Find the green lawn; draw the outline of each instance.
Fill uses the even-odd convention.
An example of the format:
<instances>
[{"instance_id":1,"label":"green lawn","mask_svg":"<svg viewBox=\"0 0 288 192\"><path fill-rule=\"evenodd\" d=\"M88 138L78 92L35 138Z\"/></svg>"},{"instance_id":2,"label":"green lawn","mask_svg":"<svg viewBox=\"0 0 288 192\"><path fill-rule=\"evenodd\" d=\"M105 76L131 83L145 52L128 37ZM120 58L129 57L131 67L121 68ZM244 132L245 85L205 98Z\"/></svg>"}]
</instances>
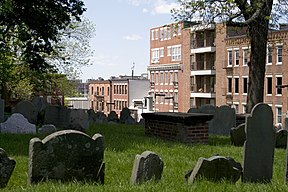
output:
<instances>
[{"instance_id":1,"label":"green lawn","mask_svg":"<svg viewBox=\"0 0 288 192\"><path fill-rule=\"evenodd\" d=\"M31 186L27 185L28 159L28 141L36 135L23 135L0 134L0 147L4 149L9 156L15 159L17 163L12 176L5 191L75 191L170 191L246 191L288 191L288 186L284 182L286 152L282 149L276 149L274 159L274 169L272 182L269 184L243 184L240 180L235 184L231 184L227 182L216 183L202 180L189 185L184 181L184 176L186 172L194 167L199 157L203 157L207 158L215 154L232 157L243 165L243 147L236 147L231 145L229 137L209 136L209 144L185 144L148 137L144 135L144 128L140 126L116 125L99 124L91 127L87 132L91 136L96 133L100 133L104 136L105 142L105 155L104 160L106 164L105 175L105 185L97 185L90 183L70 182L72 183L47 182ZM130 178L133 166L134 159L136 154L140 154L146 150L150 150L158 154L164 162L164 169L161 181L157 183L153 182L134 186L130 185ZM43 139L43 135L36 136Z\"/></svg>"}]
</instances>

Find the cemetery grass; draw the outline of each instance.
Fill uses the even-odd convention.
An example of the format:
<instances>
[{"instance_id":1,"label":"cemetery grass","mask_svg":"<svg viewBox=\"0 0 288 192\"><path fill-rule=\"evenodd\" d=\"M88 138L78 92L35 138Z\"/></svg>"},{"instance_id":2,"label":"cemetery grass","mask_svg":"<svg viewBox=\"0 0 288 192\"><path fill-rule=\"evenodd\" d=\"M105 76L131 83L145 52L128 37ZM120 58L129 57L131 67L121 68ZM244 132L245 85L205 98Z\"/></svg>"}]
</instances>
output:
<instances>
[{"instance_id":1,"label":"cemetery grass","mask_svg":"<svg viewBox=\"0 0 288 192\"><path fill-rule=\"evenodd\" d=\"M27 184L28 172L28 156L29 140L36 136L34 135L24 135L0 134L0 147L4 149L9 156L16 160L17 164L7 186L3 191L86 191L182 191L252 191L288 191L288 186L284 183L285 167L285 149L276 149L274 157L273 178L271 183L267 184L244 184L240 180L233 184L224 181L220 182L211 182L203 179L199 180L192 184L187 184L184 179L186 172L194 167L199 157L203 157L208 158L216 154L232 157L243 165L243 147L237 147L230 145L230 137L218 136L209 136L209 144L183 144L178 142L168 141L151 137L145 136L143 126L138 126L103 124L91 125L86 134L93 136L96 132L102 134L105 140L105 151L104 160L106 164L105 173L105 185L98 185L94 183L76 181L68 183L62 183L55 181L43 182L31 186ZM141 185L130 185L130 180L134 159L136 154L140 154L147 150L152 151L159 155L164 162L164 169L161 181L156 183L152 181ZM37 135L42 140L45 136L43 135Z\"/></svg>"}]
</instances>

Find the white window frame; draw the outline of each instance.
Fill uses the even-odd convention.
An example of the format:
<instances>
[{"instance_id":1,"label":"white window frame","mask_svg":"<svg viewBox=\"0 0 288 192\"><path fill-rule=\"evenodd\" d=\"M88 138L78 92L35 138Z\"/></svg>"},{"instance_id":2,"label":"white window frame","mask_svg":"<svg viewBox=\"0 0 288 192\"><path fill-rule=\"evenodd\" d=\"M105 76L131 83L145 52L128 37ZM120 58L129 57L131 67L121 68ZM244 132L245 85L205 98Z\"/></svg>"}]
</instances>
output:
<instances>
[{"instance_id":1,"label":"white window frame","mask_svg":"<svg viewBox=\"0 0 288 192\"><path fill-rule=\"evenodd\" d=\"M272 65L273 59L273 48L271 44L267 45L267 61L266 65ZM271 63L269 60L269 56L271 56ZM270 49L272 50L269 50Z\"/></svg>"},{"instance_id":2,"label":"white window frame","mask_svg":"<svg viewBox=\"0 0 288 192\"><path fill-rule=\"evenodd\" d=\"M171 46L167 46L167 56L171 56Z\"/></svg>"},{"instance_id":3,"label":"white window frame","mask_svg":"<svg viewBox=\"0 0 288 192\"><path fill-rule=\"evenodd\" d=\"M157 28L155 31L155 40L158 40L159 36L158 30L159 31Z\"/></svg>"},{"instance_id":4,"label":"white window frame","mask_svg":"<svg viewBox=\"0 0 288 192\"><path fill-rule=\"evenodd\" d=\"M243 47L242 50L242 66L247 66L248 64L248 52L248 50L249 52L248 47ZM247 62L245 62L245 58L247 61Z\"/></svg>"},{"instance_id":5,"label":"white window frame","mask_svg":"<svg viewBox=\"0 0 288 192\"><path fill-rule=\"evenodd\" d=\"M227 49L227 67L232 67L233 63L233 56L232 49Z\"/></svg>"},{"instance_id":6,"label":"white window frame","mask_svg":"<svg viewBox=\"0 0 288 192\"><path fill-rule=\"evenodd\" d=\"M276 65L281 65L283 61L283 44L277 44L276 47ZM281 47L281 56L279 53L279 47ZM281 61L279 61L279 58L281 58Z\"/></svg>"},{"instance_id":7,"label":"white window frame","mask_svg":"<svg viewBox=\"0 0 288 192\"><path fill-rule=\"evenodd\" d=\"M154 34L154 30L151 30L151 40L153 41L155 39Z\"/></svg>"},{"instance_id":8,"label":"white window frame","mask_svg":"<svg viewBox=\"0 0 288 192\"><path fill-rule=\"evenodd\" d=\"M164 57L164 47L160 47L162 48L159 48L159 57Z\"/></svg>"},{"instance_id":9,"label":"white window frame","mask_svg":"<svg viewBox=\"0 0 288 192\"><path fill-rule=\"evenodd\" d=\"M281 123L282 125L282 113L283 109L282 111L282 105L275 105L275 123L278 123L276 124ZM279 115L279 108L280 110L281 113Z\"/></svg>"},{"instance_id":10,"label":"white window frame","mask_svg":"<svg viewBox=\"0 0 288 192\"><path fill-rule=\"evenodd\" d=\"M172 55L170 56L172 56L171 60L174 61L180 61L181 59L181 45L182 44L178 45L171 46L172 50L171 53L172 51Z\"/></svg>"},{"instance_id":11,"label":"white window frame","mask_svg":"<svg viewBox=\"0 0 288 192\"><path fill-rule=\"evenodd\" d=\"M248 91L248 80L249 82L248 76L242 76L242 95L247 95ZM244 92L244 79L247 79L247 86L246 84L247 88L247 92L245 94Z\"/></svg>"},{"instance_id":12,"label":"white window frame","mask_svg":"<svg viewBox=\"0 0 288 192\"><path fill-rule=\"evenodd\" d=\"M227 76L227 94L232 94L233 88L233 80L232 76ZM229 79L231 79L231 92L229 92Z\"/></svg>"},{"instance_id":13,"label":"white window frame","mask_svg":"<svg viewBox=\"0 0 288 192\"><path fill-rule=\"evenodd\" d=\"M266 84L265 82L266 86L265 84L266 88L266 96L272 96L273 92L273 76L271 75L266 75L265 78ZM271 83L271 93L268 93L268 78L271 78L272 82Z\"/></svg>"},{"instance_id":14,"label":"white window frame","mask_svg":"<svg viewBox=\"0 0 288 192\"><path fill-rule=\"evenodd\" d=\"M235 48L234 51L234 66L237 67L239 66L240 62L239 48ZM238 65L237 63L238 60Z\"/></svg>"},{"instance_id":15,"label":"white window frame","mask_svg":"<svg viewBox=\"0 0 288 192\"><path fill-rule=\"evenodd\" d=\"M239 76L234 76L234 95L239 95L240 84L239 80ZM238 90L237 91L239 92L236 93L236 79L238 79Z\"/></svg>"},{"instance_id":16,"label":"white window frame","mask_svg":"<svg viewBox=\"0 0 288 192\"><path fill-rule=\"evenodd\" d=\"M278 83L278 78L281 78L281 86L283 83L283 76L281 75L275 75L275 82L277 87ZM278 89L276 86L276 96L282 96L283 91L282 88L279 88L280 91L281 89L281 94L278 93Z\"/></svg>"}]
</instances>

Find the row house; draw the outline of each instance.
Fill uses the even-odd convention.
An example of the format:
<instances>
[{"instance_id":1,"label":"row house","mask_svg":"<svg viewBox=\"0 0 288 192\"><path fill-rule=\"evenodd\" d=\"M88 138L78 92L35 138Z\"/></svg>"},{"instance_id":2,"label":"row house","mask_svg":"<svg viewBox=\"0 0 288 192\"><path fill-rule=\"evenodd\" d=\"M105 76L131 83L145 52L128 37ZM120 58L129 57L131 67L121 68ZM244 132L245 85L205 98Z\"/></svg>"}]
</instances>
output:
<instances>
[{"instance_id":1,"label":"row house","mask_svg":"<svg viewBox=\"0 0 288 192\"><path fill-rule=\"evenodd\" d=\"M149 81L146 76L126 76L112 77L108 80L100 80L90 81L89 90L90 88L90 96L91 108L96 111L104 112L107 116L111 111L115 111L119 115L123 108L131 106L133 104L133 100L137 99L141 99L147 96L149 89Z\"/></svg>"}]
</instances>

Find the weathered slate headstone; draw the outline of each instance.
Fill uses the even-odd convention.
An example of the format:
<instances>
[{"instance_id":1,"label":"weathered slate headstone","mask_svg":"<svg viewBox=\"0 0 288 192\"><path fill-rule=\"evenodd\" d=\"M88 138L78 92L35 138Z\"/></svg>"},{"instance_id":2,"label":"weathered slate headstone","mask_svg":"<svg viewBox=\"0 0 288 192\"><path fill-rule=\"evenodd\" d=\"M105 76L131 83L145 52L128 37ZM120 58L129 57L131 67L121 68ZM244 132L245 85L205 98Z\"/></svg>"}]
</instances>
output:
<instances>
[{"instance_id":1,"label":"weathered slate headstone","mask_svg":"<svg viewBox=\"0 0 288 192\"><path fill-rule=\"evenodd\" d=\"M120 123L125 123L126 119L130 116L131 112L130 111L127 107L124 107L120 113Z\"/></svg>"},{"instance_id":2,"label":"weathered slate headstone","mask_svg":"<svg viewBox=\"0 0 288 192\"><path fill-rule=\"evenodd\" d=\"M52 124L46 124L44 125L40 128L38 129L38 133L43 134L51 134L57 131L57 128Z\"/></svg>"},{"instance_id":3,"label":"weathered slate headstone","mask_svg":"<svg viewBox=\"0 0 288 192\"><path fill-rule=\"evenodd\" d=\"M89 127L88 114L85 110L81 109L68 109L71 110L70 117L70 121L69 128L71 129L83 131L87 129Z\"/></svg>"},{"instance_id":4,"label":"weathered slate headstone","mask_svg":"<svg viewBox=\"0 0 288 192\"><path fill-rule=\"evenodd\" d=\"M246 118L246 125L245 129L246 133L246 141L244 145L244 161L243 182L259 182L263 183L266 182L270 182L272 178L273 168L274 151L275 145L275 130L273 124L273 113L271 108L268 104L258 103L252 110L251 114Z\"/></svg>"},{"instance_id":5,"label":"weathered slate headstone","mask_svg":"<svg viewBox=\"0 0 288 192\"><path fill-rule=\"evenodd\" d=\"M23 101L18 102L13 110L13 113L19 113L23 115L30 123L36 124L37 122L37 117L38 113L36 109L36 108L33 103L27 100L23 100Z\"/></svg>"},{"instance_id":6,"label":"weathered slate headstone","mask_svg":"<svg viewBox=\"0 0 288 192\"><path fill-rule=\"evenodd\" d=\"M1 148L0 149L0 188L4 188L6 187L9 180L15 167L16 163L16 161L8 157L5 151Z\"/></svg>"},{"instance_id":7,"label":"weathered slate headstone","mask_svg":"<svg viewBox=\"0 0 288 192\"><path fill-rule=\"evenodd\" d=\"M44 124L52 124L56 126L58 128L69 128L70 122L70 118L71 110L64 106L55 106L49 105L45 110Z\"/></svg>"},{"instance_id":8,"label":"weathered slate headstone","mask_svg":"<svg viewBox=\"0 0 288 192\"><path fill-rule=\"evenodd\" d=\"M109 114L107 120L108 118L108 122L114 122L118 123L119 120L118 117L117 113L115 111L111 111Z\"/></svg>"},{"instance_id":9,"label":"weathered slate headstone","mask_svg":"<svg viewBox=\"0 0 288 192\"><path fill-rule=\"evenodd\" d=\"M161 178L164 164L160 157L155 153L150 151L145 151L140 155L136 155L134 162L131 178L131 184L140 184L148 181L154 179L152 180L159 181Z\"/></svg>"},{"instance_id":10,"label":"weathered slate headstone","mask_svg":"<svg viewBox=\"0 0 288 192\"><path fill-rule=\"evenodd\" d=\"M28 121L22 114L18 113L13 113L5 122L0 124L0 132L4 133L8 133L27 134L32 134L36 133L36 127L35 125L28 122Z\"/></svg>"},{"instance_id":11,"label":"weathered slate headstone","mask_svg":"<svg viewBox=\"0 0 288 192\"><path fill-rule=\"evenodd\" d=\"M281 148L286 149L287 145L287 130L283 129L281 129L277 131L276 134L276 142L275 147L277 148Z\"/></svg>"},{"instance_id":12,"label":"weathered slate headstone","mask_svg":"<svg viewBox=\"0 0 288 192\"><path fill-rule=\"evenodd\" d=\"M243 146L246 140L245 125L245 123L241 124L235 128L231 128L230 136L231 140L231 143L236 146Z\"/></svg>"},{"instance_id":13,"label":"weathered slate headstone","mask_svg":"<svg viewBox=\"0 0 288 192\"><path fill-rule=\"evenodd\" d=\"M104 140L101 134L95 134L92 138L82 132L74 130L62 130L54 133L44 138L42 141L38 138L34 138L30 140L29 149L29 162L28 181L30 184L35 183L49 179L50 180L71 181L75 180L80 181L88 181L104 183L104 174L105 164L103 163L104 153Z\"/></svg>"},{"instance_id":14,"label":"weathered slate headstone","mask_svg":"<svg viewBox=\"0 0 288 192\"><path fill-rule=\"evenodd\" d=\"M200 109L196 108L190 108L187 113L200 113Z\"/></svg>"},{"instance_id":15,"label":"weathered slate headstone","mask_svg":"<svg viewBox=\"0 0 288 192\"><path fill-rule=\"evenodd\" d=\"M42 97L38 96L40 97L35 97L32 99L32 103L33 103L36 109L36 110L38 113L45 110L49 105L45 99L46 98Z\"/></svg>"},{"instance_id":16,"label":"weathered slate headstone","mask_svg":"<svg viewBox=\"0 0 288 192\"><path fill-rule=\"evenodd\" d=\"M236 126L236 114L235 109L232 108L226 105L222 105L222 106L216 108L213 119L209 122L209 134L210 134L229 135L230 133L231 128Z\"/></svg>"},{"instance_id":17,"label":"weathered slate headstone","mask_svg":"<svg viewBox=\"0 0 288 192\"><path fill-rule=\"evenodd\" d=\"M207 180L214 181L218 182L222 180L227 180L233 183L234 183L240 179L242 173L242 169L241 164L237 162L233 159L229 157L217 156L213 156L209 158L208 159L200 157L197 162L191 174L188 179L189 184L193 183L196 179L202 178L206 178Z\"/></svg>"},{"instance_id":18,"label":"weathered slate headstone","mask_svg":"<svg viewBox=\"0 0 288 192\"><path fill-rule=\"evenodd\" d=\"M209 104L205 104L207 105L202 105L199 109L201 113L212 114L214 115L216 111L216 106Z\"/></svg>"},{"instance_id":19,"label":"weathered slate headstone","mask_svg":"<svg viewBox=\"0 0 288 192\"><path fill-rule=\"evenodd\" d=\"M107 116L102 112L96 112L96 123L107 123L108 119L107 121Z\"/></svg>"}]
</instances>

